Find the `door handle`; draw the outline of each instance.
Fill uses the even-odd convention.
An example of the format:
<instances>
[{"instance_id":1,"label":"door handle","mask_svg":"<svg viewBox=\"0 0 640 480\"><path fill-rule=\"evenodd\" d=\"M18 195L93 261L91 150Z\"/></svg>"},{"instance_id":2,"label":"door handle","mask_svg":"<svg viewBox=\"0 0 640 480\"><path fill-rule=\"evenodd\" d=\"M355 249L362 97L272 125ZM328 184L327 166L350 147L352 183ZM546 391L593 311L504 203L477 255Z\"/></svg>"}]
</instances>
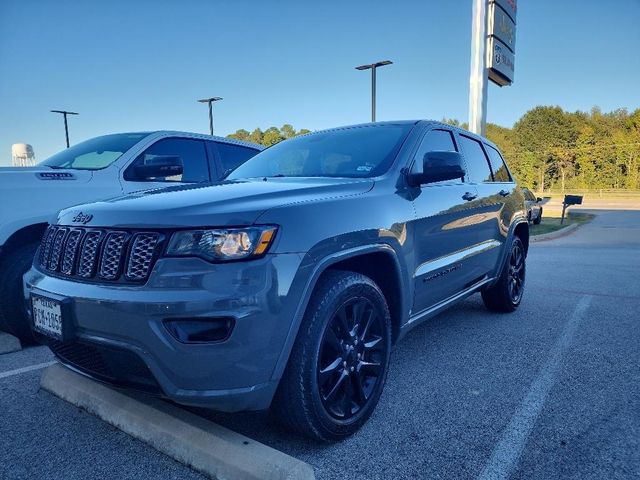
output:
<instances>
[{"instance_id":1,"label":"door handle","mask_svg":"<svg viewBox=\"0 0 640 480\"><path fill-rule=\"evenodd\" d=\"M497 193L502 196L505 197L509 195L510 195L511 192L507 190L503 189Z\"/></svg>"},{"instance_id":2,"label":"door handle","mask_svg":"<svg viewBox=\"0 0 640 480\"><path fill-rule=\"evenodd\" d=\"M470 201L474 200L478 195L475 193L470 192L466 192L462 197L463 200Z\"/></svg>"}]
</instances>

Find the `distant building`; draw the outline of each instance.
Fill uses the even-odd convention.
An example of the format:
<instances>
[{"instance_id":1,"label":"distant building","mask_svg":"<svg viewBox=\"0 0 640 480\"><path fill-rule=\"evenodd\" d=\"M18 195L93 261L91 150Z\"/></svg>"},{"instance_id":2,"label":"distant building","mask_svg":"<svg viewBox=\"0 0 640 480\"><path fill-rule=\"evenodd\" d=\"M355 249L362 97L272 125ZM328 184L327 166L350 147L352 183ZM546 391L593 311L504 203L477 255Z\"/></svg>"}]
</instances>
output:
<instances>
[{"instance_id":1,"label":"distant building","mask_svg":"<svg viewBox=\"0 0 640 480\"><path fill-rule=\"evenodd\" d=\"M36 161L34 151L31 145L22 143L12 144L12 165L15 167L24 167L31 166L35 165Z\"/></svg>"}]
</instances>

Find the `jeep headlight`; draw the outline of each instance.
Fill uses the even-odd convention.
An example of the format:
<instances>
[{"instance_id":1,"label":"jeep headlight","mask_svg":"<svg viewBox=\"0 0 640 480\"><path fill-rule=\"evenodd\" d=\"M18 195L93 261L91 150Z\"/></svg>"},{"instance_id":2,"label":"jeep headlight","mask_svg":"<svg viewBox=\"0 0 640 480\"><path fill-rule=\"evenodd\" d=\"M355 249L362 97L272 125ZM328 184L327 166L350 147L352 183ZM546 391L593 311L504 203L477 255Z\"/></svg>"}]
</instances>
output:
<instances>
[{"instance_id":1,"label":"jeep headlight","mask_svg":"<svg viewBox=\"0 0 640 480\"><path fill-rule=\"evenodd\" d=\"M224 261L244 259L265 254L271 244L277 229L272 226L220 229L204 229L180 231L174 233L171 238L166 251L167 256L193 256L202 258L209 261Z\"/></svg>"}]
</instances>

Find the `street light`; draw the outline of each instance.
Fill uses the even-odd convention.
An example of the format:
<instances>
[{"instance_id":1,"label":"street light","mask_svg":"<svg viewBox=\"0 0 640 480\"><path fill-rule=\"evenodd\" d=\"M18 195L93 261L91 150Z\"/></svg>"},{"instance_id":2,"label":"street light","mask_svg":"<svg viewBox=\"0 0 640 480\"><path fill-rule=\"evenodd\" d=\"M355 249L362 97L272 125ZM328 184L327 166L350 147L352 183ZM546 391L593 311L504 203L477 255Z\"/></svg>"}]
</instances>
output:
<instances>
[{"instance_id":1,"label":"street light","mask_svg":"<svg viewBox=\"0 0 640 480\"><path fill-rule=\"evenodd\" d=\"M369 64L354 67L358 70L366 70L371 69L372 73L372 88L371 95L372 93L371 114L372 122L375 122L376 114L376 71L377 67L379 67L392 64L394 62L387 60Z\"/></svg>"},{"instance_id":2,"label":"street light","mask_svg":"<svg viewBox=\"0 0 640 480\"><path fill-rule=\"evenodd\" d=\"M212 103L216 101L219 101L223 99L222 97L210 97L212 98L202 99L198 100L198 102L203 103L208 103L209 117L210 134L213 135L213 122Z\"/></svg>"},{"instance_id":3,"label":"street light","mask_svg":"<svg viewBox=\"0 0 640 480\"><path fill-rule=\"evenodd\" d=\"M59 110L52 110L49 112L54 113L58 113L63 115L64 119L65 133L66 143L66 147L69 148L69 139L68 128L67 115L79 115L79 113L69 111Z\"/></svg>"}]
</instances>

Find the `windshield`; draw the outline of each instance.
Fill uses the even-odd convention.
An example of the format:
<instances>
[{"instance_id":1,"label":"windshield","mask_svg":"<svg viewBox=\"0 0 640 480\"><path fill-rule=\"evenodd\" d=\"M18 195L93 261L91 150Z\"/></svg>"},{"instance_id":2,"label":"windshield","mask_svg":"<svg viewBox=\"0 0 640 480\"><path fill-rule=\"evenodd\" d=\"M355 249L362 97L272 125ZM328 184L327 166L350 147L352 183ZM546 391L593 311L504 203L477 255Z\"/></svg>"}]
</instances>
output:
<instances>
[{"instance_id":1,"label":"windshield","mask_svg":"<svg viewBox=\"0 0 640 480\"><path fill-rule=\"evenodd\" d=\"M231 180L245 178L282 176L287 177L374 177L386 172L392 163L406 136L414 125L408 124L384 124L347 128L315 133L287 140L273 146L256 155L230 173L227 179Z\"/></svg>"},{"instance_id":2,"label":"windshield","mask_svg":"<svg viewBox=\"0 0 640 480\"><path fill-rule=\"evenodd\" d=\"M148 133L131 133L129 134L114 134L93 138L77 144L56 154L40 163L40 165L55 168L64 168L88 170L98 170L106 167L115 161L125 152L142 139L148 135Z\"/></svg>"}]
</instances>

